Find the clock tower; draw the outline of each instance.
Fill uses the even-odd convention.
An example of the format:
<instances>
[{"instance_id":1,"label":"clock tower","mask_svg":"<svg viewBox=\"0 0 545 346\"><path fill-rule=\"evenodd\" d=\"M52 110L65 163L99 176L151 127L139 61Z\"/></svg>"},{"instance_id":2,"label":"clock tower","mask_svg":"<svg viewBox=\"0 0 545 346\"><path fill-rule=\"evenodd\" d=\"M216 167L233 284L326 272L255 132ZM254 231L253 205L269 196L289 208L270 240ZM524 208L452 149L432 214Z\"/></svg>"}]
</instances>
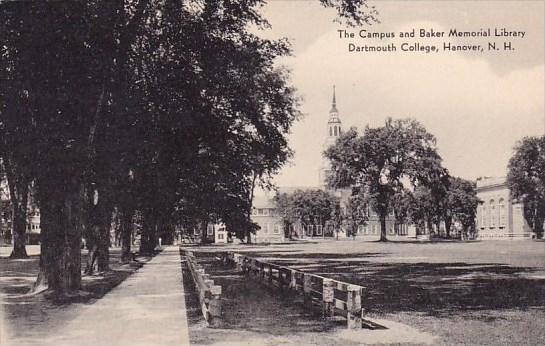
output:
<instances>
[{"instance_id":1,"label":"clock tower","mask_svg":"<svg viewBox=\"0 0 545 346\"><path fill-rule=\"evenodd\" d=\"M339 113L337 109L336 100L336 95L335 86L333 86L333 91L332 104L331 108L329 112L329 116L327 126L326 138L323 145L323 151L327 150L330 146L334 145L336 141L340 136L342 132L342 125L339 117ZM326 157L322 157L322 162L319 173L319 179L320 185L323 189L327 189L326 177L330 174L331 170L331 166L329 161Z\"/></svg>"}]
</instances>

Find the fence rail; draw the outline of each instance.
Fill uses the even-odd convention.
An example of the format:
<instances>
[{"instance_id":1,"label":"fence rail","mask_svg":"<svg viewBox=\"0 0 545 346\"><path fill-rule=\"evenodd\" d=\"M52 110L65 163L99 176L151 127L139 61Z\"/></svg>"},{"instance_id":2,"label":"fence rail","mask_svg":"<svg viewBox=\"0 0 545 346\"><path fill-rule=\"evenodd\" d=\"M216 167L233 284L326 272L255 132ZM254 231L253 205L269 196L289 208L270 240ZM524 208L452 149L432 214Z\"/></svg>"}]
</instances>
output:
<instances>
[{"instance_id":1,"label":"fence rail","mask_svg":"<svg viewBox=\"0 0 545 346\"><path fill-rule=\"evenodd\" d=\"M367 322L363 319L364 311L362 304L362 298L364 294L365 287L348 283L301 271L249 257L240 253L227 252L222 260L227 263L234 264L238 270L247 273L268 286L291 291L303 295L303 304L308 308L320 308L324 317L343 316L347 321L348 328L360 328Z\"/></svg>"},{"instance_id":2,"label":"fence rail","mask_svg":"<svg viewBox=\"0 0 545 346\"><path fill-rule=\"evenodd\" d=\"M222 286L214 284L214 280L210 279L210 275L205 273L203 266L199 264L193 252L191 251L183 251L185 254L187 265L195 284L199 299L203 316L207 322L211 325L217 326L221 324L222 313L221 300ZM181 248L180 250L181 254L183 255Z\"/></svg>"}]
</instances>

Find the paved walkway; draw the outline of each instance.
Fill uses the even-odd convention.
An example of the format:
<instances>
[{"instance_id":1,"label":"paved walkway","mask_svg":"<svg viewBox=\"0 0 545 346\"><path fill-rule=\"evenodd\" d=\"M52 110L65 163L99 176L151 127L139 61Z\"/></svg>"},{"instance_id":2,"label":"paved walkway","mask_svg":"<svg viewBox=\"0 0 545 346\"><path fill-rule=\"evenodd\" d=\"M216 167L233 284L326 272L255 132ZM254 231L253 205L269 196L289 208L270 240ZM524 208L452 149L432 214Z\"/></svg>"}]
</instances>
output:
<instances>
[{"instance_id":1,"label":"paved walkway","mask_svg":"<svg viewBox=\"0 0 545 346\"><path fill-rule=\"evenodd\" d=\"M158 255L136 272L94 304L86 305L78 316L73 320L57 335L40 341L40 345L71 346L96 346L100 345L123 346L167 346L174 345L178 346L189 345L188 326L180 263L180 257L177 247L167 247ZM16 345L24 345L26 341L18 340ZM28 341L35 345L36 340Z\"/></svg>"}]
</instances>

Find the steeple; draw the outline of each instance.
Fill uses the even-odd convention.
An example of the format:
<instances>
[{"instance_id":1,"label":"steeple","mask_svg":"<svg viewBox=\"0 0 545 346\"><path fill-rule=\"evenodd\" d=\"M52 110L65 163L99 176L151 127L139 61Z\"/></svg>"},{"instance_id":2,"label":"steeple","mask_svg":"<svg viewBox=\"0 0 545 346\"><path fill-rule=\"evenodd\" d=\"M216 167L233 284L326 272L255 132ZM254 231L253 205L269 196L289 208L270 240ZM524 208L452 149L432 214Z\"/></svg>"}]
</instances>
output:
<instances>
[{"instance_id":1,"label":"steeple","mask_svg":"<svg viewBox=\"0 0 545 346\"><path fill-rule=\"evenodd\" d=\"M333 91L332 106L330 112L331 113L338 113L338 111L336 107L336 100L335 85L333 85Z\"/></svg>"},{"instance_id":2,"label":"steeple","mask_svg":"<svg viewBox=\"0 0 545 346\"><path fill-rule=\"evenodd\" d=\"M327 132L325 140L323 145L323 149L326 150L330 147L335 144L336 140L341 136L342 132L342 124L339 117L339 113L336 106L336 89L334 84L333 86L332 104L329 114L327 125ZM321 165L319 173L319 178L321 186L325 188L326 186L326 177L331 174L331 166L329 160L325 157L323 157L322 165Z\"/></svg>"},{"instance_id":3,"label":"steeple","mask_svg":"<svg viewBox=\"0 0 545 346\"><path fill-rule=\"evenodd\" d=\"M336 125L340 127L340 121L338 111L336 105L336 89L334 84L333 87L333 91L332 104L331 108L329 112L329 116L328 123L329 125L334 124L338 124Z\"/></svg>"}]
</instances>

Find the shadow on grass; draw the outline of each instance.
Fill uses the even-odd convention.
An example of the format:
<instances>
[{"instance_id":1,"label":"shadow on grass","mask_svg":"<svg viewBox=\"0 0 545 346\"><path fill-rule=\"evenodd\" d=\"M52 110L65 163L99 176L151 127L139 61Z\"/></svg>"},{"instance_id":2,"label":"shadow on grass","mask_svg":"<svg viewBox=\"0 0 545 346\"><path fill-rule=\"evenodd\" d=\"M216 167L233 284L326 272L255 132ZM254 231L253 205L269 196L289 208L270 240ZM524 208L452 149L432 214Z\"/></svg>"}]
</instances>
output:
<instances>
[{"instance_id":1,"label":"shadow on grass","mask_svg":"<svg viewBox=\"0 0 545 346\"><path fill-rule=\"evenodd\" d=\"M322 254L306 254L294 259L286 259L278 258L275 263L294 267L298 269L366 287L366 292L363 303L367 311L372 312L392 313L410 311L423 312L430 315L447 317L468 310L490 310L540 308L545 308L545 277L541 268L517 267L494 263L470 264L463 262L439 263L377 263L364 260L365 254L354 254L350 256L337 256L338 259L353 257L351 261L335 260L327 260L331 256Z\"/></svg>"},{"instance_id":2,"label":"shadow on grass","mask_svg":"<svg viewBox=\"0 0 545 346\"><path fill-rule=\"evenodd\" d=\"M460 262L438 263L379 263L367 260L368 258L388 256L386 253L365 252L346 254L296 253L280 251L262 252L244 252L253 257L265 257L274 258L271 262L366 287L366 293L362 302L368 312L385 313L410 312L421 312L432 316L445 317L457 315L466 311L524 309L545 309L545 272L543 268L512 266L496 263L470 263Z\"/></svg>"},{"instance_id":3,"label":"shadow on grass","mask_svg":"<svg viewBox=\"0 0 545 346\"><path fill-rule=\"evenodd\" d=\"M233 268L223 266L214 259L213 255L209 257L202 253L199 261L205 268L206 273L211 275L217 285L222 285L222 292L221 299L223 314L222 324L219 328L211 327L206 329L206 334L202 330L205 326L193 281L184 263L183 266L183 277L191 343L204 344L213 343L215 333L217 333L216 339L228 330L232 333L243 332L253 332L272 336L279 335L291 335L299 333L328 332L346 322L342 321L323 321L320 313L307 311L301 305L298 297L274 291L247 278Z\"/></svg>"},{"instance_id":4,"label":"shadow on grass","mask_svg":"<svg viewBox=\"0 0 545 346\"><path fill-rule=\"evenodd\" d=\"M120 253L118 250L110 251L110 271L99 273L92 275L82 275L81 290L72 294L55 295L48 291L44 291L43 297L49 300L52 305L63 305L75 303L89 303L101 298L112 289L118 285L161 251L155 251L153 255L136 257L136 260L127 264L120 264ZM37 295L28 295L30 292L38 274L39 268L39 256L32 256L28 259L23 260L1 259L2 267L0 271L0 293L5 294L10 306L14 308L19 304L21 309L26 309L29 304L38 303L42 299L37 299ZM82 272L86 264L88 254L84 253L81 258Z\"/></svg>"}]
</instances>

